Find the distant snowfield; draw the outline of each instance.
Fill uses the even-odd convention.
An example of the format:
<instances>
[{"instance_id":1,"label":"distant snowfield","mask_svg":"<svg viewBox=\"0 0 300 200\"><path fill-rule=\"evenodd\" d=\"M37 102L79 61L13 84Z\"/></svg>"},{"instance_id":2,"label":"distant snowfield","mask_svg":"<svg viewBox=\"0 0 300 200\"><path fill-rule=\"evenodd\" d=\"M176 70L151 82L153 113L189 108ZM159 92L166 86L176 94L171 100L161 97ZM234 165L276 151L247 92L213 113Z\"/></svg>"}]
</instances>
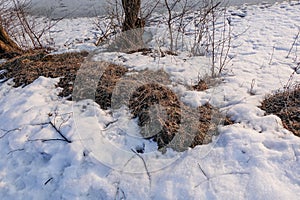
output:
<instances>
[{"instance_id":1,"label":"distant snowfield","mask_svg":"<svg viewBox=\"0 0 300 200\"><path fill-rule=\"evenodd\" d=\"M288 82L294 66L293 60L299 58L300 40L296 42L289 58L286 57L300 28L300 4L295 2L291 4L286 2L270 6L248 6L240 10L231 6L230 11L247 13L245 17L231 16L234 37L230 54L233 58L220 85L203 92L189 91L179 85L177 89L181 95L181 100L193 106L198 106L208 101L218 106L223 112L227 112L236 123L225 127L219 126L220 136L214 138L213 143L201 146L179 153L169 150L164 154L154 151L157 144L137 137L139 129L136 120L130 118L126 106L114 111L113 115L101 109L91 100L76 102L70 102L58 97L59 89L54 86L60 80L41 77L31 84L23 88L12 88L12 80L0 84L0 199L183 199L265 199L270 200L300 199L300 138L295 136L283 127L280 119L273 115L267 115L258 107L265 96L282 87ZM157 60L140 54L104 53L94 55L94 60L110 60L138 70L147 68L156 70L163 69L170 74L172 81L188 83L197 80L199 74L206 74L207 62L204 57L188 57L183 53L177 57L167 56ZM86 49L91 50L96 49L93 44L96 40L97 31L93 24L93 18L80 18L76 19L65 19L55 26L50 34L60 51L65 51ZM144 144L146 152L153 152L148 160L148 153L139 155L146 159L144 164L141 158L130 150ZM49 123L50 119L72 143L65 142ZM300 75L295 73L294 80L300 82ZM248 94L252 83L254 95ZM105 126L113 121L117 121L108 127ZM165 161L164 167L158 164ZM148 167L148 174L144 165Z\"/></svg>"},{"instance_id":2,"label":"distant snowfield","mask_svg":"<svg viewBox=\"0 0 300 200\"><path fill-rule=\"evenodd\" d=\"M55 18L62 17L89 17L106 14L107 12L107 6L109 1L105 0L31 0L32 4L32 14L35 14L45 16L50 16ZM228 3L228 5L237 5L250 4L267 3L271 3L280 2L284 0L266 0L262 2L259 0L227 0L223 3Z\"/></svg>"}]
</instances>

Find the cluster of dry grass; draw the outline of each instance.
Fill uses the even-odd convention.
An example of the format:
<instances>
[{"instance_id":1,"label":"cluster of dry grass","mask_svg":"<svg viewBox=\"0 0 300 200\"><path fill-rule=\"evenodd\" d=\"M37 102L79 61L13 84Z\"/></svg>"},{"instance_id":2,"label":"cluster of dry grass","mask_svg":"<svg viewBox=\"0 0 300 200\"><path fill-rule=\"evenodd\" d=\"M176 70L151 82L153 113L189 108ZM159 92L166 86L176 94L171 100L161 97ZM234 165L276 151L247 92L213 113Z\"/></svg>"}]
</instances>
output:
<instances>
[{"instance_id":1,"label":"cluster of dry grass","mask_svg":"<svg viewBox=\"0 0 300 200\"><path fill-rule=\"evenodd\" d=\"M139 118L139 124L142 128L141 133L145 138L150 138L153 136L158 145L159 148L166 146L173 138L175 134L178 130L180 125L181 117L181 109L180 102L176 95L168 88L159 84L153 84L147 84L143 85L136 90L132 95L129 103L129 107L133 116Z\"/></svg>"},{"instance_id":2,"label":"cluster of dry grass","mask_svg":"<svg viewBox=\"0 0 300 200\"><path fill-rule=\"evenodd\" d=\"M35 80L40 76L50 77L53 78L62 77L58 85L61 86L66 90L62 92L67 94L68 86L67 86L69 82L76 77L76 73L87 55L87 52L75 53L69 53L54 55L49 55L44 52L32 54L25 54L21 56L16 57L0 65L0 69L8 71L5 75L7 79L13 78L15 87L25 86L31 83Z\"/></svg>"},{"instance_id":3,"label":"cluster of dry grass","mask_svg":"<svg viewBox=\"0 0 300 200\"><path fill-rule=\"evenodd\" d=\"M66 97L70 100L78 100L90 97L94 97L95 102L99 104L102 109L109 109L113 107L125 105L129 107L133 118L138 118L141 129L141 134L144 138L153 139L158 142L158 147L162 150L169 147L179 151L183 151L189 147L193 147L210 142L212 137L216 132L217 123L212 119L216 117L217 110L208 104L194 109L183 104L180 99L167 85L171 85L170 77L165 71L154 71L146 70L137 72L135 71L129 71L126 67L110 63L92 62L83 62L88 55L86 52L49 55L43 52L24 55L11 59L0 66L0 70L7 70L6 75L7 79L13 78L15 87L24 86L31 83L40 76L55 78L60 77L60 80L57 86L63 88L60 96ZM206 83L202 81L193 88L203 90L207 89ZM79 78L92 80L90 82L82 81ZM77 73L81 73L80 77Z\"/></svg>"},{"instance_id":4,"label":"cluster of dry grass","mask_svg":"<svg viewBox=\"0 0 300 200\"><path fill-rule=\"evenodd\" d=\"M300 137L300 84L299 84L297 85L296 85L291 89L281 92L276 93L272 95L267 96L267 97L262 103L262 104L261 108L266 111L267 114L273 114L279 116L281 119L284 127L294 133L295 135Z\"/></svg>"}]
</instances>

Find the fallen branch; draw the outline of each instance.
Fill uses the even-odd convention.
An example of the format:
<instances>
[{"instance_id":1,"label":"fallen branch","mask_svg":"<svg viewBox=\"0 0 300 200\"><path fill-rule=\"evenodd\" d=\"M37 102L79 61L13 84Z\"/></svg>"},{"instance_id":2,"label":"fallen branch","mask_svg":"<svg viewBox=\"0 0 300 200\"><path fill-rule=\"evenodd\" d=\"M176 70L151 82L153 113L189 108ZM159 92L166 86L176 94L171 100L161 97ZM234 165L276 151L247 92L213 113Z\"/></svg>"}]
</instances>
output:
<instances>
[{"instance_id":1,"label":"fallen branch","mask_svg":"<svg viewBox=\"0 0 300 200\"><path fill-rule=\"evenodd\" d=\"M52 179L53 181L53 177L49 178L44 184L45 185L47 185Z\"/></svg>"},{"instance_id":2,"label":"fallen branch","mask_svg":"<svg viewBox=\"0 0 300 200\"><path fill-rule=\"evenodd\" d=\"M251 173L245 172L238 172L240 171L234 172L230 172L217 175L213 176L208 176L207 173L206 174L199 163L198 164L198 165L201 171L206 178L207 179L200 182L200 183L195 186L195 188L199 187L202 183L209 181L212 179L222 176L233 175L248 175Z\"/></svg>"},{"instance_id":3,"label":"fallen branch","mask_svg":"<svg viewBox=\"0 0 300 200\"><path fill-rule=\"evenodd\" d=\"M107 128L112 124L116 123L118 120L117 118L116 120L109 122L108 123L104 125L104 129L103 130L109 129Z\"/></svg>"},{"instance_id":4,"label":"fallen branch","mask_svg":"<svg viewBox=\"0 0 300 200\"><path fill-rule=\"evenodd\" d=\"M209 178L202 168L200 164L198 162L198 165L201 171L206 178L208 181L209 179Z\"/></svg>"},{"instance_id":5,"label":"fallen branch","mask_svg":"<svg viewBox=\"0 0 300 200\"><path fill-rule=\"evenodd\" d=\"M51 120L49 123L56 131L67 143L72 143L72 141L71 141L64 136L61 132L52 122Z\"/></svg>"},{"instance_id":6,"label":"fallen branch","mask_svg":"<svg viewBox=\"0 0 300 200\"><path fill-rule=\"evenodd\" d=\"M8 155L12 153L20 151L24 151L26 149L21 148L23 149L16 149L9 152L6 154Z\"/></svg>"},{"instance_id":7,"label":"fallen branch","mask_svg":"<svg viewBox=\"0 0 300 200\"><path fill-rule=\"evenodd\" d=\"M20 128L16 128L14 129L8 130L0 129L1 131L6 132L4 134L0 136L0 140L1 139L7 135L8 134L15 131L19 131L22 129Z\"/></svg>"},{"instance_id":8,"label":"fallen branch","mask_svg":"<svg viewBox=\"0 0 300 200\"><path fill-rule=\"evenodd\" d=\"M30 141L40 141L44 142L49 141L63 141L68 143L72 143L73 142L66 137L64 135L60 130L63 124L67 122L70 118L70 116L69 116L65 119L62 118L62 122L60 124L58 128L55 123L55 122L58 115L56 111L55 112L54 121L53 123L50 118L48 122L44 122L35 124L29 124L32 126L42 126L49 125L63 138L46 139L41 139L27 140ZM50 113L48 114L49 118L54 114ZM68 115L73 113L67 113L63 115L69 114ZM62 116L61 114L60 116Z\"/></svg>"},{"instance_id":9,"label":"fallen branch","mask_svg":"<svg viewBox=\"0 0 300 200\"><path fill-rule=\"evenodd\" d=\"M115 196L115 200L125 200L126 198L125 192L119 187L119 182L118 185L117 190Z\"/></svg>"},{"instance_id":10,"label":"fallen branch","mask_svg":"<svg viewBox=\"0 0 300 200\"><path fill-rule=\"evenodd\" d=\"M39 141L44 142L55 141L59 141L68 142L64 139L58 138L54 138L52 139L29 139L26 141L33 142Z\"/></svg>"},{"instance_id":11,"label":"fallen branch","mask_svg":"<svg viewBox=\"0 0 300 200\"><path fill-rule=\"evenodd\" d=\"M145 161L143 157L133 149L130 150L135 153L143 162L148 178L150 187L151 189L151 181L152 183L151 178L151 174L150 174Z\"/></svg>"}]
</instances>

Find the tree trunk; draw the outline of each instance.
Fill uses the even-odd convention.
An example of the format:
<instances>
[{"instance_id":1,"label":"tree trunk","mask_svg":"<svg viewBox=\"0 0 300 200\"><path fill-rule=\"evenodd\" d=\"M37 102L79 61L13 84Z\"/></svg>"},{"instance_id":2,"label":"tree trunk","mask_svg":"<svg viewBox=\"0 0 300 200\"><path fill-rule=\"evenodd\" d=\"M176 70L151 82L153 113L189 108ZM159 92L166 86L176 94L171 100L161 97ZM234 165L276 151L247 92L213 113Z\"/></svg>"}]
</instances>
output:
<instances>
[{"instance_id":1,"label":"tree trunk","mask_svg":"<svg viewBox=\"0 0 300 200\"><path fill-rule=\"evenodd\" d=\"M5 30L1 23L0 24L0 59L3 58L11 58L15 56L20 54L22 51L18 45L11 39ZM1 22L1 17L0 20Z\"/></svg>"},{"instance_id":2,"label":"tree trunk","mask_svg":"<svg viewBox=\"0 0 300 200\"><path fill-rule=\"evenodd\" d=\"M124 20L122 29L123 31L127 31L132 29L143 28L144 26L144 20L140 19L139 16L141 5L141 0L122 0L122 4L125 15L125 20Z\"/></svg>"},{"instance_id":3,"label":"tree trunk","mask_svg":"<svg viewBox=\"0 0 300 200\"><path fill-rule=\"evenodd\" d=\"M122 26L122 30L124 34L123 36L125 39L124 44L128 50L136 50L140 49L144 47L144 44L142 39L143 31L144 33L145 20L140 18L139 16L141 7L141 0L122 0L122 6L125 14L125 18Z\"/></svg>"}]
</instances>

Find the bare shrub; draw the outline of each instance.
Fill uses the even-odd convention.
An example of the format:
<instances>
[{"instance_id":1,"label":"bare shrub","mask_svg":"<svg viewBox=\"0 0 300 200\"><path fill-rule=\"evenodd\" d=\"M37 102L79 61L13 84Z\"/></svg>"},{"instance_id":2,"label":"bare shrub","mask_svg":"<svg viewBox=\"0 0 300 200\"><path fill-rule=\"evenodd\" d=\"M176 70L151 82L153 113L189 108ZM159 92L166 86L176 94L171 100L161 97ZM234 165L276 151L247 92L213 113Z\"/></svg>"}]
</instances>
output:
<instances>
[{"instance_id":1,"label":"bare shrub","mask_svg":"<svg viewBox=\"0 0 300 200\"><path fill-rule=\"evenodd\" d=\"M10 1L0 0L1 23L8 33L11 38L22 48L26 50L33 49L43 49L51 46L49 37L47 39L47 34L53 26L57 24L63 18L55 20L51 20L50 17L38 18L34 16L30 16L28 11L31 6L31 0L14 0Z\"/></svg>"},{"instance_id":2,"label":"bare shrub","mask_svg":"<svg viewBox=\"0 0 300 200\"><path fill-rule=\"evenodd\" d=\"M123 11L122 6L118 0L113 0L115 1L107 1L106 4L106 9L105 9L107 12L105 16L98 16L96 20L94 22L95 27L96 25L96 29L100 31L100 36L99 34L98 39L95 45L98 46L104 44L102 43L107 43L108 40L111 39L119 33L121 32L122 28L122 24L124 12Z\"/></svg>"},{"instance_id":3,"label":"bare shrub","mask_svg":"<svg viewBox=\"0 0 300 200\"><path fill-rule=\"evenodd\" d=\"M216 77L223 72L230 59L228 58L231 42L231 28L226 15L227 14L226 5L211 0L207 0L199 2L195 2L187 0L178 0L172 1L168 0L164 0L161 4L165 11L163 15L163 21L156 26L160 27L163 23L165 25L168 33L163 40L157 40L159 46L167 47L171 52L184 51L189 51L191 56L209 56L211 59L211 76Z\"/></svg>"}]
</instances>

